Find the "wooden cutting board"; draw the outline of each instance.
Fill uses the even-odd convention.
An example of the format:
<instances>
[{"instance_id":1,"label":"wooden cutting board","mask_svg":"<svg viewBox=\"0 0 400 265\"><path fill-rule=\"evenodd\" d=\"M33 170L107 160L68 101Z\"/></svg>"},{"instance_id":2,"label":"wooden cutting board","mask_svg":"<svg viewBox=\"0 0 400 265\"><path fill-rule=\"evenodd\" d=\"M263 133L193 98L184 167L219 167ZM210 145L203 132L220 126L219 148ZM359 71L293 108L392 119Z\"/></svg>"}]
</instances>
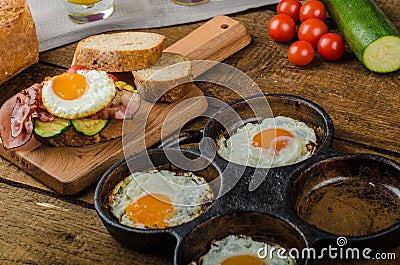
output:
<instances>
[{"instance_id":1,"label":"wooden cutting board","mask_svg":"<svg viewBox=\"0 0 400 265\"><path fill-rule=\"evenodd\" d=\"M27 144L22 147L10 150L0 149L0 155L7 159L43 183L59 193L65 195L75 194L97 181L110 166L120 160L126 155L142 151L160 141L162 132L163 138L181 128L187 121L201 115L208 107L207 102L201 90L193 84L193 88L187 96L177 102L171 103L159 103L153 104L144 100L141 101L140 109L132 121L126 121L123 128L129 128L129 144L121 138L115 139L108 142L81 147L49 147L37 141L33 137ZM245 26L237 21L225 16L218 16L207 22L176 43L168 47L165 51L180 53L191 60L206 60L221 61L238 51L250 43L251 38ZM193 73L195 77L208 69L204 68ZM164 121L168 116L168 122Z\"/></svg>"}]
</instances>

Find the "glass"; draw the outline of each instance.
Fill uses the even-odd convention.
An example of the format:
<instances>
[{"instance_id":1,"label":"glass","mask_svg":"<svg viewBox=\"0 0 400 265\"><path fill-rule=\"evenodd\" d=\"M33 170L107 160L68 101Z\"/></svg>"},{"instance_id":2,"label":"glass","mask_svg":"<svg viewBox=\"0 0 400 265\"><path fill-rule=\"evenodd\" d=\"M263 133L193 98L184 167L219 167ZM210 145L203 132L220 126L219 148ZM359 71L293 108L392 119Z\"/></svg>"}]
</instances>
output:
<instances>
[{"instance_id":1,"label":"glass","mask_svg":"<svg viewBox=\"0 0 400 265\"><path fill-rule=\"evenodd\" d=\"M113 13L114 5L114 0L64 0L64 5L68 15L74 22L81 23L85 23L105 19L109 17Z\"/></svg>"},{"instance_id":2,"label":"glass","mask_svg":"<svg viewBox=\"0 0 400 265\"><path fill-rule=\"evenodd\" d=\"M196 5L201 4L209 1L207 0L174 0L172 1L176 3L176 4L187 5Z\"/></svg>"}]
</instances>

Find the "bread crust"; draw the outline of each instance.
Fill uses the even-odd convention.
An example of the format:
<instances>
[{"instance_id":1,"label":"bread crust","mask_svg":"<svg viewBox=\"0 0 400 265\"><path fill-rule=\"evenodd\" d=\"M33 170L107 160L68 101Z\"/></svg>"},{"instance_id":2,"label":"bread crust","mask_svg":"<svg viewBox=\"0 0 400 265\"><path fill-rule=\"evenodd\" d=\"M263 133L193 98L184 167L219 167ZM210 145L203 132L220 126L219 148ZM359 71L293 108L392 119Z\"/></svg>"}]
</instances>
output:
<instances>
[{"instance_id":1,"label":"bread crust","mask_svg":"<svg viewBox=\"0 0 400 265\"><path fill-rule=\"evenodd\" d=\"M134 78L134 82L137 89L142 98L148 101L153 102L159 101L166 102L174 102L178 100L187 95L191 88L193 84L193 78L191 72L191 63L183 56L178 54L168 53L178 56L182 59L182 62L186 62L190 65L190 70L177 78L172 79L168 80L158 80L157 73L151 78L153 79L148 80L135 71L132 72ZM165 67L169 67L173 68L177 65L168 65Z\"/></svg>"},{"instance_id":2,"label":"bread crust","mask_svg":"<svg viewBox=\"0 0 400 265\"><path fill-rule=\"evenodd\" d=\"M0 84L6 81L20 72L38 61L39 57L39 51L38 42L35 25L28 5L25 0L3 0L0 4Z\"/></svg>"},{"instance_id":3,"label":"bread crust","mask_svg":"<svg viewBox=\"0 0 400 265\"><path fill-rule=\"evenodd\" d=\"M177 101L187 95L193 85L192 80L186 79L183 81L187 83L183 83L178 80L171 80L171 82L163 82L157 81L151 82L147 82L144 80L140 80L139 78L135 78L135 85L138 91L142 98L148 101L153 102L159 101L162 102L173 102ZM182 83L176 86L175 83ZM164 93L168 89L168 91Z\"/></svg>"},{"instance_id":4,"label":"bread crust","mask_svg":"<svg viewBox=\"0 0 400 265\"><path fill-rule=\"evenodd\" d=\"M107 72L126 72L143 69L155 63L161 55L163 48L164 40L164 36L156 34L160 36L160 42L154 46L149 48L138 50L106 50L84 47L86 42L91 40L91 38L95 38L100 35L92 36L82 40L78 44L73 58L72 65L84 65L90 69L106 71ZM112 34L99 34L102 36L110 36L112 39Z\"/></svg>"}]
</instances>

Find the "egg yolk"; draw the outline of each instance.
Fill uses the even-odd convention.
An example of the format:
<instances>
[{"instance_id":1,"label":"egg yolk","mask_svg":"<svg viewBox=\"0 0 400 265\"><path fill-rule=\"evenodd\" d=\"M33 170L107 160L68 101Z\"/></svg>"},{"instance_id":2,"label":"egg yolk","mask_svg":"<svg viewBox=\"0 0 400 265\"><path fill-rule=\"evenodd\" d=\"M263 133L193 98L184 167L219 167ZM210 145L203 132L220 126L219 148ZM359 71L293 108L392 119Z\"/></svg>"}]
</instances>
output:
<instances>
[{"instance_id":1,"label":"egg yolk","mask_svg":"<svg viewBox=\"0 0 400 265\"><path fill-rule=\"evenodd\" d=\"M146 227L157 228L164 228L168 226L167 220L173 215L174 208L169 197L163 194L147 194L132 202L127 206L126 210L127 216L133 221L145 225Z\"/></svg>"},{"instance_id":2,"label":"egg yolk","mask_svg":"<svg viewBox=\"0 0 400 265\"><path fill-rule=\"evenodd\" d=\"M274 150L274 151L278 152L284 149L288 146L289 141L287 137L294 138L294 136L288 131L284 129L278 128L270 128L272 129L267 129L260 132L254 136L252 144L256 147L260 147Z\"/></svg>"},{"instance_id":3,"label":"egg yolk","mask_svg":"<svg viewBox=\"0 0 400 265\"><path fill-rule=\"evenodd\" d=\"M266 265L268 264L264 261L255 256L249 255L239 255L237 256L233 256L229 257L221 262L220 265Z\"/></svg>"},{"instance_id":4,"label":"egg yolk","mask_svg":"<svg viewBox=\"0 0 400 265\"><path fill-rule=\"evenodd\" d=\"M86 79L83 75L72 73L64 73L53 78L52 88L55 94L61 98L67 100L72 100L80 98L84 93L87 86Z\"/></svg>"}]
</instances>

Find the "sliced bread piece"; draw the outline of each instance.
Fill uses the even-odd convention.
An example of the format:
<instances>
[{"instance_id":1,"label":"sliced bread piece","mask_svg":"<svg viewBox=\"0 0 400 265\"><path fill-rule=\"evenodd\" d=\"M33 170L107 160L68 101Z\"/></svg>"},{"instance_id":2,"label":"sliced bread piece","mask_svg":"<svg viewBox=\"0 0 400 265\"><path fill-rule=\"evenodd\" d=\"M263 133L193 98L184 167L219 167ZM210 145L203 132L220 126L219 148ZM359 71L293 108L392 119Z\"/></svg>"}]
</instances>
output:
<instances>
[{"instance_id":1,"label":"sliced bread piece","mask_svg":"<svg viewBox=\"0 0 400 265\"><path fill-rule=\"evenodd\" d=\"M189 61L183 56L179 54L168 52L163 52L160 58L156 63L145 69L133 71L134 81L137 89L142 98L152 102L159 101L174 102L185 96L191 88L193 80L191 72L191 62Z\"/></svg>"},{"instance_id":2,"label":"sliced bread piece","mask_svg":"<svg viewBox=\"0 0 400 265\"><path fill-rule=\"evenodd\" d=\"M76 49L73 60L72 65L83 65L91 69L101 70L109 72L126 72L136 70L143 69L155 63L161 56L165 37L162 35L154 33L142 32L121 32L117 33L95 35L84 39L79 42Z\"/></svg>"}]
</instances>

